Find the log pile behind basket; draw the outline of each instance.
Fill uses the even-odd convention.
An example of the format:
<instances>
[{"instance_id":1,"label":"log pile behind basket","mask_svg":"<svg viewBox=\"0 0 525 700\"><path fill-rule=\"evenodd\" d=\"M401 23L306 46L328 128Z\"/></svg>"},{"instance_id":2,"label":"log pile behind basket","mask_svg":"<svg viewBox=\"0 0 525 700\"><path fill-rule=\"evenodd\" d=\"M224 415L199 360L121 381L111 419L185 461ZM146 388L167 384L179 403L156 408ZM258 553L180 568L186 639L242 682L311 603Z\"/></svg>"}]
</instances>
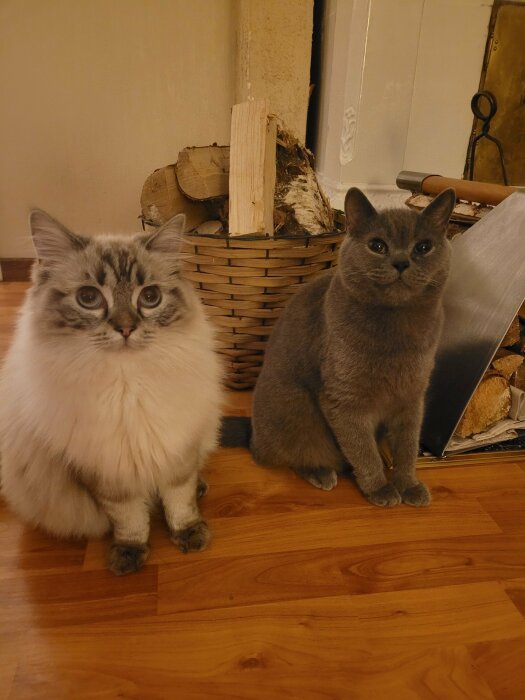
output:
<instances>
[{"instance_id":1,"label":"log pile behind basket","mask_svg":"<svg viewBox=\"0 0 525 700\"><path fill-rule=\"evenodd\" d=\"M187 214L187 231L194 231L207 221L220 221L222 230L232 236L245 235L257 235L281 237L324 234L334 230L333 213L328 200L318 183L313 164L313 154L270 112L267 100L255 100L235 105L232 110L231 146L188 146L179 153L177 162L158 169L147 178L141 194L142 217L145 222L159 226L176 213L183 212ZM218 229L217 225L208 224L204 230Z\"/></svg>"}]
</instances>

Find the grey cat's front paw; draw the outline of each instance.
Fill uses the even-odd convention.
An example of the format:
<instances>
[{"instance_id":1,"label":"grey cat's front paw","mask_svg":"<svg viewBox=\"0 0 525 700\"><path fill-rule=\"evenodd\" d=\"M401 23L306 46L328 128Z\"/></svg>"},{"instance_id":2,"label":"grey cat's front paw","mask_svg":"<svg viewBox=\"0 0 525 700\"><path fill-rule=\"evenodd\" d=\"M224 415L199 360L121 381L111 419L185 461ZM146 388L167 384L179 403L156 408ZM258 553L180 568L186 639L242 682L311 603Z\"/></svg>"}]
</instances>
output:
<instances>
[{"instance_id":1,"label":"grey cat's front paw","mask_svg":"<svg viewBox=\"0 0 525 700\"><path fill-rule=\"evenodd\" d=\"M421 482L420 482L414 486L408 488L403 491L401 496L403 503L417 507L430 505L431 499L431 495L427 486Z\"/></svg>"},{"instance_id":2,"label":"grey cat's front paw","mask_svg":"<svg viewBox=\"0 0 525 700\"><path fill-rule=\"evenodd\" d=\"M135 544L113 543L110 548L108 560L108 567L110 571L117 575L123 575L138 571L144 564L149 554L149 546L146 544Z\"/></svg>"},{"instance_id":3,"label":"grey cat's front paw","mask_svg":"<svg viewBox=\"0 0 525 700\"><path fill-rule=\"evenodd\" d=\"M365 495L368 500L373 504L382 507L391 507L400 504L402 499L399 493L393 484L388 483L373 492Z\"/></svg>"},{"instance_id":4,"label":"grey cat's front paw","mask_svg":"<svg viewBox=\"0 0 525 700\"><path fill-rule=\"evenodd\" d=\"M183 553L187 553L191 551L199 551L205 549L211 539L211 533L206 522L201 520L179 531L171 531L170 538L178 547Z\"/></svg>"},{"instance_id":5,"label":"grey cat's front paw","mask_svg":"<svg viewBox=\"0 0 525 700\"><path fill-rule=\"evenodd\" d=\"M319 468L296 468L295 470L298 475L316 487L327 491L332 490L337 484L337 473L333 470L321 467Z\"/></svg>"}]
</instances>

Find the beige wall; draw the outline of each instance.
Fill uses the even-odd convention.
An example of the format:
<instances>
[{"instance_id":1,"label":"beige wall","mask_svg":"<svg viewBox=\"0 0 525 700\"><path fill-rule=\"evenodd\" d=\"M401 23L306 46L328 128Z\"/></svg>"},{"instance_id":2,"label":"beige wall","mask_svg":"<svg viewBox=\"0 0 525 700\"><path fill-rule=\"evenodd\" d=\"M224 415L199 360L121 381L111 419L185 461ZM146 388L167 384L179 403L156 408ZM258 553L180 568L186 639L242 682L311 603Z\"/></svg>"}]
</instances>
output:
<instances>
[{"instance_id":1,"label":"beige wall","mask_svg":"<svg viewBox=\"0 0 525 700\"><path fill-rule=\"evenodd\" d=\"M152 170L175 160L180 149L187 145L229 142L230 109L234 93L235 33L236 0L0 0L0 144L0 257L23 257L33 255L27 229L27 215L31 206L43 207L73 229L89 233L108 231L130 232L138 230L139 198L143 181Z\"/></svg>"}]
</instances>

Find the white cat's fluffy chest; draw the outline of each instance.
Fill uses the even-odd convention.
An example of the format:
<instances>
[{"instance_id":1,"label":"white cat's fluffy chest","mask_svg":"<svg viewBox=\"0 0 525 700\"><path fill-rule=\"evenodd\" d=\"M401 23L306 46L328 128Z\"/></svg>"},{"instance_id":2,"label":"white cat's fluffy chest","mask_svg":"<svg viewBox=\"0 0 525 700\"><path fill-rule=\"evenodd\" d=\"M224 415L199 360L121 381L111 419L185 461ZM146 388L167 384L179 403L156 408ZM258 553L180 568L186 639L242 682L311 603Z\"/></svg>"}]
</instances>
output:
<instances>
[{"instance_id":1,"label":"white cat's fluffy chest","mask_svg":"<svg viewBox=\"0 0 525 700\"><path fill-rule=\"evenodd\" d=\"M9 370L7 374L15 404L10 411L20 430L35 433L56 452L64 455L76 468L112 488L123 484L129 489L152 490L162 481L175 478L194 466L188 463L204 431L212 443L217 429L220 409L220 396L218 387L219 365L212 348L210 332L204 320L199 318L187 334L167 333L157 344L140 351L131 350L94 352L71 343L62 348L57 343L44 348L36 342L30 323L23 320L8 360Z\"/></svg>"}]
</instances>

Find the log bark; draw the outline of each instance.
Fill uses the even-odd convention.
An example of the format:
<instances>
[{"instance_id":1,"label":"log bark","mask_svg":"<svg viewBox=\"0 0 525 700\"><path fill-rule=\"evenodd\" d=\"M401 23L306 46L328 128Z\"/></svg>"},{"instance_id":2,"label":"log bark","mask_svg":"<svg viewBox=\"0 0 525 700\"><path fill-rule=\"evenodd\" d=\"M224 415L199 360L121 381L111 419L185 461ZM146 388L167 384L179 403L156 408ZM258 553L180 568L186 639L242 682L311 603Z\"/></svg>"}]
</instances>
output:
<instances>
[{"instance_id":1,"label":"log bark","mask_svg":"<svg viewBox=\"0 0 525 700\"><path fill-rule=\"evenodd\" d=\"M504 338L501 343L501 347L507 347L515 345L520 342L520 327L519 318L517 315L513 320Z\"/></svg>"},{"instance_id":2,"label":"log bark","mask_svg":"<svg viewBox=\"0 0 525 700\"><path fill-rule=\"evenodd\" d=\"M524 357L522 355L503 349L498 350L491 364L492 368L508 380L510 380L513 375L524 361Z\"/></svg>"},{"instance_id":3,"label":"log bark","mask_svg":"<svg viewBox=\"0 0 525 700\"><path fill-rule=\"evenodd\" d=\"M517 388L525 391L525 364L523 364L517 369L513 379L512 384Z\"/></svg>"},{"instance_id":4,"label":"log bark","mask_svg":"<svg viewBox=\"0 0 525 700\"><path fill-rule=\"evenodd\" d=\"M318 183L313 164L313 154L289 131L279 124L277 138L277 181L275 195L275 236L303 236L307 234L314 235L334 231L334 221L333 214L329 201Z\"/></svg>"}]
</instances>

